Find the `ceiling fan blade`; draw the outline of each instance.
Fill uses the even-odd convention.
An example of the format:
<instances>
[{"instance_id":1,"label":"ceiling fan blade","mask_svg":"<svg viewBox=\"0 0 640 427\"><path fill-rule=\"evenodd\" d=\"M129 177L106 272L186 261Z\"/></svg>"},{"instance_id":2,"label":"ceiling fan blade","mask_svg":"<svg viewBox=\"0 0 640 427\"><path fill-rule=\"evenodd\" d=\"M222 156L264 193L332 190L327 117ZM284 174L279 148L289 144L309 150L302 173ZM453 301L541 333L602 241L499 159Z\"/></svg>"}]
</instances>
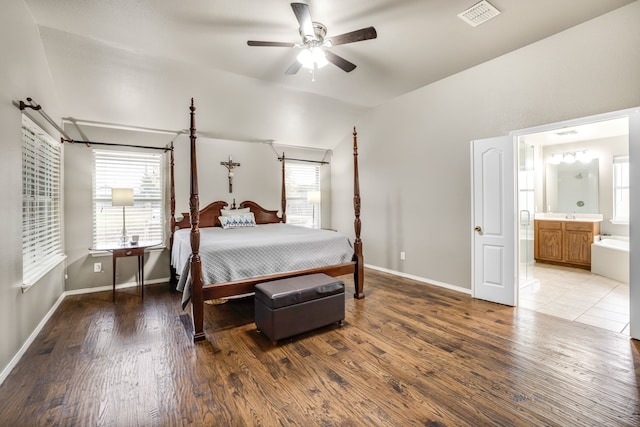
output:
<instances>
[{"instance_id":1,"label":"ceiling fan blade","mask_svg":"<svg viewBox=\"0 0 640 427\"><path fill-rule=\"evenodd\" d=\"M295 45L294 43L284 42L280 42L260 41L256 41L250 40L246 42L250 46L274 47L294 47Z\"/></svg>"},{"instance_id":2,"label":"ceiling fan blade","mask_svg":"<svg viewBox=\"0 0 640 427\"><path fill-rule=\"evenodd\" d=\"M326 58L327 60L340 68L346 72L352 72L356 67L356 65L337 55L325 49Z\"/></svg>"},{"instance_id":3,"label":"ceiling fan blade","mask_svg":"<svg viewBox=\"0 0 640 427\"><path fill-rule=\"evenodd\" d=\"M350 43L373 39L377 38L377 33L374 27L369 27L347 33L341 35L335 36L329 39L332 46Z\"/></svg>"},{"instance_id":4,"label":"ceiling fan blade","mask_svg":"<svg viewBox=\"0 0 640 427\"><path fill-rule=\"evenodd\" d=\"M317 40L314 29L308 5L304 3L291 3L292 9L299 23L301 31L303 34L306 40Z\"/></svg>"},{"instance_id":5,"label":"ceiling fan blade","mask_svg":"<svg viewBox=\"0 0 640 427\"><path fill-rule=\"evenodd\" d=\"M295 60L291 65L285 72L285 74L289 75L293 75L295 74L301 69L302 65L299 61Z\"/></svg>"}]
</instances>

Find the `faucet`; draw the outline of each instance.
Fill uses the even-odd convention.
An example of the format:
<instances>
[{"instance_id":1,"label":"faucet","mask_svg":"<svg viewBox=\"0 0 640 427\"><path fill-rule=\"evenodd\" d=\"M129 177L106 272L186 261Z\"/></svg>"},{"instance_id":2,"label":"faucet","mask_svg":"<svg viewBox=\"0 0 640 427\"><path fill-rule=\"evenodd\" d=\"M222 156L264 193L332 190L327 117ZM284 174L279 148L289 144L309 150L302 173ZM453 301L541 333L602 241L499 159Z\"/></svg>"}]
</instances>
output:
<instances>
[{"instance_id":1,"label":"faucet","mask_svg":"<svg viewBox=\"0 0 640 427\"><path fill-rule=\"evenodd\" d=\"M575 212L573 213L567 213L565 217L567 219L576 219Z\"/></svg>"}]
</instances>

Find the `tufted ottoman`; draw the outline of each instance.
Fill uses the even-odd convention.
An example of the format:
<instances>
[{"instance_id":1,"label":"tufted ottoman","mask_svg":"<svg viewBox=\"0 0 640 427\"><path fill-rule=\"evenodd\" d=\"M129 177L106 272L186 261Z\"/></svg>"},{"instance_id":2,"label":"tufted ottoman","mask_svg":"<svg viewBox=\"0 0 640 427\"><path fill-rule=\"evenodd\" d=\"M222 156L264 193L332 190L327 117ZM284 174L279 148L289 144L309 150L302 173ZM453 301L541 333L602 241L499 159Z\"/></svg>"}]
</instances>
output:
<instances>
[{"instance_id":1,"label":"tufted ottoman","mask_svg":"<svg viewBox=\"0 0 640 427\"><path fill-rule=\"evenodd\" d=\"M258 329L274 342L278 340L315 329L336 322L341 324L345 316L344 282L324 274L312 274L268 282L257 285L255 289L255 322Z\"/></svg>"}]
</instances>

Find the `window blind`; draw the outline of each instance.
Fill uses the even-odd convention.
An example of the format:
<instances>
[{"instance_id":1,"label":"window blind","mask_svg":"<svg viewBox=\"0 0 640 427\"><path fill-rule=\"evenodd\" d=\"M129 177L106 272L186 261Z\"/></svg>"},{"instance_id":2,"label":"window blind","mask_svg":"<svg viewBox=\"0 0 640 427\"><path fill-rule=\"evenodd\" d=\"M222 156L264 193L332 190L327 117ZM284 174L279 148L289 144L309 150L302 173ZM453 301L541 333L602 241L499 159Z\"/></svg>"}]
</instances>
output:
<instances>
[{"instance_id":1,"label":"window blind","mask_svg":"<svg viewBox=\"0 0 640 427\"><path fill-rule=\"evenodd\" d=\"M22 115L22 211L23 221L22 225L23 243L23 284L28 287L32 285L65 258L63 251L62 226L61 179L61 144L55 140L25 115Z\"/></svg>"},{"instance_id":2,"label":"window blind","mask_svg":"<svg viewBox=\"0 0 640 427\"><path fill-rule=\"evenodd\" d=\"M320 228L321 221L320 210L320 203L311 203L310 197L312 193L320 194L320 166L318 165L287 162L285 165L285 179L287 207L287 223L297 225L313 228Z\"/></svg>"},{"instance_id":3,"label":"window blind","mask_svg":"<svg viewBox=\"0 0 640 427\"><path fill-rule=\"evenodd\" d=\"M124 207L127 236L138 235L140 241L164 241L164 205L163 200L164 177L163 154L128 151L100 150L93 150L93 220L93 241L95 246L117 243L122 236L123 222L123 206L112 206L111 195L111 188L133 188L134 205Z\"/></svg>"},{"instance_id":4,"label":"window blind","mask_svg":"<svg viewBox=\"0 0 640 427\"><path fill-rule=\"evenodd\" d=\"M617 156L613 158L614 174L614 221L627 222L629 221L629 196L630 192L629 185L629 156Z\"/></svg>"}]
</instances>

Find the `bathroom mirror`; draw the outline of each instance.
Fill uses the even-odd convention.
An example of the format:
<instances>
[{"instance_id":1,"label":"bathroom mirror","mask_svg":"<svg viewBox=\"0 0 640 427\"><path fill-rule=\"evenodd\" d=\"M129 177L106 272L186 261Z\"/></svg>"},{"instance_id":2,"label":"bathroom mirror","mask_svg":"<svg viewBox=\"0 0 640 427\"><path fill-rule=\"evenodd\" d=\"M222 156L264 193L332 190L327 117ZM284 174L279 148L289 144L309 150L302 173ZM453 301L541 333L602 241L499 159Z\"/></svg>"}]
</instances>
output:
<instances>
[{"instance_id":1,"label":"bathroom mirror","mask_svg":"<svg viewBox=\"0 0 640 427\"><path fill-rule=\"evenodd\" d=\"M545 179L545 196L546 212L563 213L599 213L598 188L598 172L599 168L598 159L593 159L588 164L577 161L573 163L546 164Z\"/></svg>"}]
</instances>

